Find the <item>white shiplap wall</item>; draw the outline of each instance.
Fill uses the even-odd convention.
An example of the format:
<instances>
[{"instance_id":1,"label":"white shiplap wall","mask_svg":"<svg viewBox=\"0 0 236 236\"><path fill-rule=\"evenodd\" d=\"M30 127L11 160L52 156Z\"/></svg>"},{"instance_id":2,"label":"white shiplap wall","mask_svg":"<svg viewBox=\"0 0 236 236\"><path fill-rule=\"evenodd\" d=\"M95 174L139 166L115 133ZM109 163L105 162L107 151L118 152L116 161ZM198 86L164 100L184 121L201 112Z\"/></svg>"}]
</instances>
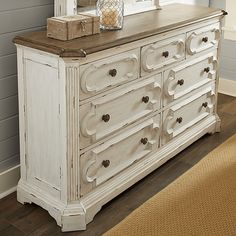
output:
<instances>
[{"instance_id":1,"label":"white shiplap wall","mask_svg":"<svg viewBox=\"0 0 236 236\"><path fill-rule=\"evenodd\" d=\"M19 163L19 148L18 125L17 77L16 54L16 50L15 46L12 42L12 39L17 35L30 31L44 29L46 22L46 18L53 15L53 0L0 0L0 173L13 166Z\"/></svg>"}]
</instances>

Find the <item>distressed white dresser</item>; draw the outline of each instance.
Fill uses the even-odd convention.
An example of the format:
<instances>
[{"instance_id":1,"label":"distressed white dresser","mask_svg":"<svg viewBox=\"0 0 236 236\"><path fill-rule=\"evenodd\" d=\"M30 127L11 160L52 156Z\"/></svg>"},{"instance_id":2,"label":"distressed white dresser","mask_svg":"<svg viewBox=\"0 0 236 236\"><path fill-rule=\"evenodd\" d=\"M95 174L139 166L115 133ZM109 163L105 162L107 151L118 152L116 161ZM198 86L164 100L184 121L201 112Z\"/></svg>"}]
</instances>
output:
<instances>
[{"instance_id":1,"label":"distressed white dresser","mask_svg":"<svg viewBox=\"0 0 236 236\"><path fill-rule=\"evenodd\" d=\"M147 12L126 17L124 30L107 32L66 42L48 39L45 32L36 32L16 37L14 41L17 45L20 125L21 177L17 191L18 201L22 203L35 203L44 208L52 215L64 231L83 230L104 204L141 179L205 134L220 131L220 121L216 113L219 59L219 49L221 34L221 21L226 13L216 9L176 4L165 7L161 10Z\"/></svg>"}]
</instances>

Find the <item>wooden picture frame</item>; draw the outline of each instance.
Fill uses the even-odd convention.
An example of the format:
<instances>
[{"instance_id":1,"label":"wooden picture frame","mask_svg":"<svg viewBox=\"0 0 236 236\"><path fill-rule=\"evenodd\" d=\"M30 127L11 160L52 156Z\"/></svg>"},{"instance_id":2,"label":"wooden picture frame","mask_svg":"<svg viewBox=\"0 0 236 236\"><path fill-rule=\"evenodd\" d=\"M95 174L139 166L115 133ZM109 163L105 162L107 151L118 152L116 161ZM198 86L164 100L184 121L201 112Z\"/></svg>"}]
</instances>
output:
<instances>
[{"instance_id":1,"label":"wooden picture frame","mask_svg":"<svg viewBox=\"0 0 236 236\"><path fill-rule=\"evenodd\" d=\"M54 0L54 15L57 16L69 15L73 15L77 14L78 10L78 1L80 1L84 6L89 8L85 10L93 10L88 6L91 2L91 4L97 0ZM160 8L159 1L159 0L132 0L126 0L128 4L125 4L125 15L128 15L136 13ZM86 2L90 3L86 6Z\"/></svg>"}]
</instances>

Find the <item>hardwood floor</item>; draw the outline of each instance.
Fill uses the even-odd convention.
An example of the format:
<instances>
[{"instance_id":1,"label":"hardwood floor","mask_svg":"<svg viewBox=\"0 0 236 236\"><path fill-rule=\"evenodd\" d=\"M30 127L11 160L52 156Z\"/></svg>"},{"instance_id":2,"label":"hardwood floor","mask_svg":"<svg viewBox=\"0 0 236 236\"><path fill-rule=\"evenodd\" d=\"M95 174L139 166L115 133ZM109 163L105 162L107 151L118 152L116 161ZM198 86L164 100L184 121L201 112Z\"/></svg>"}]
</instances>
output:
<instances>
[{"instance_id":1,"label":"hardwood floor","mask_svg":"<svg viewBox=\"0 0 236 236\"><path fill-rule=\"evenodd\" d=\"M176 156L161 167L108 203L103 208L95 217L93 222L89 224L86 231L67 233L61 233L60 227L58 227L52 217L44 210L34 204L21 205L16 200L16 192L10 195L0 201L0 236L24 236L28 235L33 236L58 236L62 235L71 236L95 236L100 235L118 223L135 209L165 187L198 162L208 153L235 133L236 133L236 98L219 94L219 101L218 112L222 121L222 132L211 135L206 135Z\"/></svg>"}]
</instances>

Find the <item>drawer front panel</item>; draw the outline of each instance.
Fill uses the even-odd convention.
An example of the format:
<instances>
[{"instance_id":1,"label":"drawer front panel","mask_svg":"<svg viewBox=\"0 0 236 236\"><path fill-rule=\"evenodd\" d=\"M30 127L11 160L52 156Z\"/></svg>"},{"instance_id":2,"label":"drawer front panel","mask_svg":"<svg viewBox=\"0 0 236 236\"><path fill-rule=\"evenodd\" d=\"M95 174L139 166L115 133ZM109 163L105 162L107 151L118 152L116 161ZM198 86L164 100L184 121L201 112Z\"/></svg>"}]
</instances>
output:
<instances>
[{"instance_id":1,"label":"drawer front panel","mask_svg":"<svg viewBox=\"0 0 236 236\"><path fill-rule=\"evenodd\" d=\"M168 71L164 72L164 92L165 96L163 105L166 105L171 102L172 102L181 97L207 83L215 79L218 68L217 51L216 51L191 61L178 66Z\"/></svg>"},{"instance_id":2,"label":"drawer front panel","mask_svg":"<svg viewBox=\"0 0 236 236\"><path fill-rule=\"evenodd\" d=\"M158 74L147 79L129 86L123 89L113 93L105 96L94 101L81 106L80 109L80 125L81 129L80 136L80 148L82 149L111 134L146 116L159 109L161 106L160 102L161 98L161 74Z\"/></svg>"},{"instance_id":3,"label":"drawer front panel","mask_svg":"<svg viewBox=\"0 0 236 236\"><path fill-rule=\"evenodd\" d=\"M162 141L162 145L165 144L173 138L175 137L202 120L214 112L215 102L216 97L215 94L215 89L213 85L205 88L200 92L187 99L168 109L164 111L163 118L163 126Z\"/></svg>"},{"instance_id":4,"label":"drawer front panel","mask_svg":"<svg viewBox=\"0 0 236 236\"><path fill-rule=\"evenodd\" d=\"M185 34L182 34L175 37L155 43L143 47L141 51L142 75L142 76L152 72L165 66L169 65L173 63L181 60L185 58Z\"/></svg>"},{"instance_id":5,"label":"drawer front panel","mask_svg":"<svg viewBox=\"0 0 236 236\"><path fill-rule=\"evenodd\" d=\"M124 53L111 57L100 60L80 67L80 100L85 99L100 93L111 88L138 78L139 76L139 50L135 49L128 52Z\"/></svg>"},{"instance_id":6,"label":"drawer front panel","mask_svg":"<svg viewBox=\"0 0 236 236\"><path fill-rule=\"evenodd\" d=\"M208 49L218 46L221 35L220 28L220 24L218 23L216 24L215 24L192 31L187 34L187 38L186 45L187 52L189 56L194 55Z\"/></svg>"},{"instance_id":7,"label":"drawer front panel","mask_svg":"<svg viewBox=\"0 0 236 236\"><path fill-rule=\"evenodd\" d=\"M82 185L84 188L82 191L83 195L86 191L86 185L92 183L96 186L104 182L121 171L140 159L154 151L158 150L159 142L159 128L160 116L158 115L153 117L121 134L113 138L99 146L86 153L81 156L81 161Z\"/></svg>"}]
</instances>

